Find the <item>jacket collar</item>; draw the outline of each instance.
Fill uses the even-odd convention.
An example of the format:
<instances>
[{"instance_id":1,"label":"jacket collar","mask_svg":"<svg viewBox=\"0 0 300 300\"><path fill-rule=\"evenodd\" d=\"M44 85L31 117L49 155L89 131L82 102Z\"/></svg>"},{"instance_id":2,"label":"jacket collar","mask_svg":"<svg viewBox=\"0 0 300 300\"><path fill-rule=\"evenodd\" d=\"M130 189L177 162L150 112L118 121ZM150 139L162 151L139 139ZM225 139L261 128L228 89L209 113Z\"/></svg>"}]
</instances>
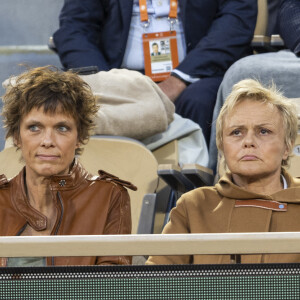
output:
<instances>
[{"instance_id":1,"label":"jacket collar","mask_svg":"<svg viewBox=\"0 0 300 300\"><path fill-rule=\"evenodd\" d=\"M91 176L82 166L78 161L77 159L74 159L73 165L71 170L69 174L63 175L52 176L51 179L51 186L52 190L67 190L72 189L78 186L85 180L91 178Z\"/></svg>"},{"instance_id":2,"label":"jacket collar","mask_svg":"<svg viewBox=\"0 0 300 300\"><path fill-rule=\"evenodd\" d=\"M31 206L28 200L26 192L25 179L25 166L16 177L11 180L12 187L11 192L11 199L14 206L19 213L19 214L23 216L30 225L37 231L45 229L47 224L47 218L42 214ZM88 173L80 164L77 159L75 159L70 173L66 175L52 176L51 179L50 187L53 192L72 189L80 185L84 179L88 179L90 175Z\"/></svg>"},{"instance_id":3,"label":"jacket collar","mask_svg":"<svg viewBox=\"0 0 300 300\"><path fill-rule=\"evenodd\" d=\"M300 203L300 179L292 177L289 173L282 169L282 173L286 180L287 180L288 188L284 190L282 190L270 195L266 195L257 193L250 192L238 186L232 182L232 176L230 172L226 173L219 181L216 185L217 191L223 196L230 199L236 199L245 200L258 199L279 201L279 202L283 201L287 203Z\"/></svg>"}]
</instances>

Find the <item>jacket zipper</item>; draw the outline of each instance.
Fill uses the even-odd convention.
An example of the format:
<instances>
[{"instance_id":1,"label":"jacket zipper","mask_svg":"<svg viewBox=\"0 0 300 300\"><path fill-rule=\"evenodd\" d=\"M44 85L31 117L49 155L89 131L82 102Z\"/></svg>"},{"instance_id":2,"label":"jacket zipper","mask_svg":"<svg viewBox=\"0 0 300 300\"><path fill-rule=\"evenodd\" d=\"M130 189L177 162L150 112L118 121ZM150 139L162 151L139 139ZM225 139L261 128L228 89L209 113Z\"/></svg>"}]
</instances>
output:
<instances>
[{"instance_id":1,"label":"jacket zipper","mask_svg":"<svg viewBox=\"0 0 300 300\"><path fill-rule=\"evenodd\" d=\"M20 236L25 229L27 225L27 222L19 231L16 235L16 236Z\"/></svg>"},{"instance_id":2,"label":"jacket zipper","mask_svg":"<svg viewBox=\"0 0 300 300\"><path fill-rule=\"evenodd\" d=\"M64 212L64 208L60 193L58 190L57 194L61 207L61 215L57 226L55 231L53 235L57 235L59 229L62 221ZM51 265L54 265L54 257L51 257Z\"/></svg>"}]
</instances>

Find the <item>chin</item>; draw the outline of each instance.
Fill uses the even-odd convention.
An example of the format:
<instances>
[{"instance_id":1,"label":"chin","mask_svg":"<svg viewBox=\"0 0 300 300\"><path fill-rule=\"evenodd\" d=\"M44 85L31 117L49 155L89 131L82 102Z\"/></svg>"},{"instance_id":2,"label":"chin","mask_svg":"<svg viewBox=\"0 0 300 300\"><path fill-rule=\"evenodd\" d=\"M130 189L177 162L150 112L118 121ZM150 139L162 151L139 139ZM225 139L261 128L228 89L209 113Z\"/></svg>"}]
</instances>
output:
<instances>
[{"instance_id":1,"label":"chin","mask_svg":"<svg viewBox=\"0 0 300 300\"><path fill-rule=\"evenodd\" d=\"M260 171L258 171L250 171L246 172L235 172L233 173L241 177L248 178L260 178L265 176L269 173Z\"/></svg>"},{"instance_id":2,"label":"chin","mask_svg":"<svg viewBox=\"0 0 300 300\"><path fill-rule=\"evenodd\" d=\"M263 168L258 168L254 166L247 166L240 168L234 168L230 169L232 173L243 177L250 177L257 176L259 177L267 173L265 169Z\"/></svg>"},{"instance_id":3,"label":"chin","mask_svg":"<svg viewBox=\"0 0 300 300\"><path fill-rule=\"evenodd\" d=\"M47 177L49 177L53 176L66 174L66 170L65 169L61 170L63 169L48 168L50 169L46 169L38 170L37 172L40 176Z\"/></svg>"},{"instance_id":4,"label":"chin","mask_svg":"<svg viewBox=\"0 0 300 300\"><path fill-rule=\"evenodd\" d=\"M241 177L247 178L251 178L256 179L267 177L271 175L271 174L275 174L278 170L273 170L275 169L270 170L266 169L255 169L249 168L246 170L236 170L231 173L233 173Z\"/></svg>"}]
</instances>

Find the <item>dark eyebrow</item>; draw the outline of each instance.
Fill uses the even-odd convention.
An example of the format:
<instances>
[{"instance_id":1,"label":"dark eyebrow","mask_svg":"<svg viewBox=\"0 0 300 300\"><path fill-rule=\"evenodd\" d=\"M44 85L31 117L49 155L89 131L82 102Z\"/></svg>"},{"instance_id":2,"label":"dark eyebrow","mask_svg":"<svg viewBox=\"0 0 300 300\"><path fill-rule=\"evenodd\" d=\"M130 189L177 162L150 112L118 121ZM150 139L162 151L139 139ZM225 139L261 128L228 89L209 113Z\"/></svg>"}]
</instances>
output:
<instances>
[{"instance_id":1,"label":"dark eyebrow","mask_svg":"<svg viewBox=\"0 0 300 300\"><path fill-rule=\"evenodd\" d=\"M32 124L41 125L42 123L41 122L34 119L30 119L24 122L27 124Z\"/></svg>"},{"instance_id":2,"label":"dark eyebrow","mask_svg":"<svg viewBox=\"0 0 300 300\"><path fill-rule=\"evenodd\" d=\"M68 125L69 127L70 122L66 121L61 121L55 124L57 126L61 126Z\"/></svg>"},{"instance_id":3,"label":"dark eyebrow","mask_svg":"<svg viewBox=\"0 0 300 300\"><path fill-rule=\"evenodd\" d=\"M33 124L39 126L43 126L43 122L42 124L41 122L34 119L29 119L31 120L27 120L25 124L27 125L31 125ZM60 121L57 123L53 125L55 126L71 126L70 122L66 121Z\"/></svg>"}]
</instances>

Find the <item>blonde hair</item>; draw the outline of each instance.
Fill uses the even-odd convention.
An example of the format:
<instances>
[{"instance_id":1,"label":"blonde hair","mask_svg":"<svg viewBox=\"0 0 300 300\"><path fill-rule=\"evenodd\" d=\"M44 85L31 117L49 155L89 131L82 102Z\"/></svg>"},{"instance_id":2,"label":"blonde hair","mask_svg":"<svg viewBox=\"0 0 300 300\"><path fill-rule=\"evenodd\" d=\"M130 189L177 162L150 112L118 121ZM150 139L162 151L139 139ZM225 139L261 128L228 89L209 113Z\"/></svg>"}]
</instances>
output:
<instances>
[{"instance_id":1,"label":"blonde hair","mask_svg":"<svg viewBox=\"0 0 300 300\"><path fill-rule=\"evenodd\" d=\"M277 108L282 117L285 134L285 143L289 151L289 157L285 160L282 161L282 166L287 165L297 136L298 126L297 110L294 104L277 90L275 85L273 84L269 87L263 86L259 81L252 79L245 79L234 85L232 91L227 98L221 110L216 122L216 143L219 151L223 152L223 131L224 121L226 117L233 109L238 104L245 100L250 100L270 104Z\"/></svg>"}]
</instances>

